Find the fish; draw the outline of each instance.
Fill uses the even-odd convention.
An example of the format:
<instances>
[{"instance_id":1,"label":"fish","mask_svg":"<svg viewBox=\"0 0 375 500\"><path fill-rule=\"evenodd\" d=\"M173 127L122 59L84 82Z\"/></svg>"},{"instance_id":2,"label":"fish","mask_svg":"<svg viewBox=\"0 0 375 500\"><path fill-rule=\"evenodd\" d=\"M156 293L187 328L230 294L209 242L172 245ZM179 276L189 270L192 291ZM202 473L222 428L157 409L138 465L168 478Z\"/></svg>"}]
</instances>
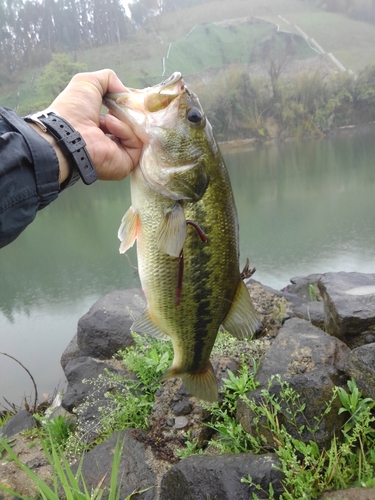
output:
<instances>
[{"instance_id":1,"label":"fish","mask_svg":"<svg viewBox=\"0 0 375 500\"><path fill-rule=\"evenodd\" d=\"M191 394L200 399L210 402L218 400L217 382L210 357L219 329L223 328L238 339L244 339L254 334L258 325L256 313L247 288L240 276L239 263L239 235L238 218L229 176L210 123L196 94L187 86L181 73L176 72L163 82L144 89L130 89L122 93L107 93L102 100L110 113L131 126L136 135L144 142L139 163L130 175L130 183L132 204L123 217L118 233L121 253L125 253L137 240L137 255L139 276L147 304L145 312L132 326L133 331L172 341L174 356L172 364L160 381L180 377Z\"/></svg>"}]
</instances>

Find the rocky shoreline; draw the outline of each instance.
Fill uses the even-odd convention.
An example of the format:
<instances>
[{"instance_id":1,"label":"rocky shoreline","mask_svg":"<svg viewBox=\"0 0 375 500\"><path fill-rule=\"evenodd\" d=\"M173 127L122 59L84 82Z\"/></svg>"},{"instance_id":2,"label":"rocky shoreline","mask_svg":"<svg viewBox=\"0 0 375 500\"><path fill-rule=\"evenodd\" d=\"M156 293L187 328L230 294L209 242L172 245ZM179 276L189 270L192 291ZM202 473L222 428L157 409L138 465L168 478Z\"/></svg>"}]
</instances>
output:
<instances>
[{"instance_id":1,"label":"rocky shoreline","mask_svg":"<svg viewBox=\"0 0 375 500\"><path fill-rule=\"evenodd\" d=\"M318 274L293 278L282 291L274 290L252 279L246 282L260 321L256 339L250 342L237 342L235 352L215 354L213 362L219 383L228 376L228 369L236 373L242 353L261 361L255 378L261 386L250 397L261 400L261 390L266 387L271 376L277 374L294 389L306 406L303 418L313 423L315 416L323 413L334 386L345 387L348 380L353 377L364 397L375 398L375 274L349 273L342 272ZM176 445L182 442L187 431L202 443L208 441L210 429L204 425L208 413L201 402L188 394L178 378L167 382L156 392L154 405L149 420L149 431L130 429L118 433L126 438L120 468L122 500L135 491L148 490L135 496L147 500L207 499L234 500L249 499L254 492L261 498L268 498L240 479L249 475L267 491L271 482L277 498L283 491L283 473L277 468L278 458L273 452L260 455L249 453L218 455L196 455L180 460L175 453ZM98 407L105 401L105 393L113 388L103 384L98 392L96 405L84 406L92 387L83 381L87 379L96 379L107 370L121 374L127 369L112 358L117 351L135 343L129 330L134 318L140 315L145 306L141 290L117 290L99 299L79 321L77 333L61 357L61 362L68 381L68 388L55 415L61 412L74 415L88 430L86 437L92 443L100 432ZM22 446L19 431L35 426L35 421L29 412L22 410L3 427L0 434L19 437L15 449L20 459L42 477L48 477L48 466L42 452ZM83 459L82 471L88 485L95 487L100 478L110 471L117 437L116 433L108 439L90 450ZM321 449L327 446L344 422L342 415L338 417L339 402L335 401L333 411L323 416L315 440ZM21 494L32 496L30 483L12 462L0 463L0 477L3 482ZM344 493L330 493L329 499L363 500L375 497L375 490L355 488ZM250 407L239 399L236 419L248 433L254 432L254 422ZM280 391L280 383L274 382L269 390L277 396ZM307 429L302 439L307 443L312 437ZM289 425L280 411L280 424ZM0 492L0 500L14 498ZM109 473L103 484L109 486Z\"/></svg>"}]
</instances>

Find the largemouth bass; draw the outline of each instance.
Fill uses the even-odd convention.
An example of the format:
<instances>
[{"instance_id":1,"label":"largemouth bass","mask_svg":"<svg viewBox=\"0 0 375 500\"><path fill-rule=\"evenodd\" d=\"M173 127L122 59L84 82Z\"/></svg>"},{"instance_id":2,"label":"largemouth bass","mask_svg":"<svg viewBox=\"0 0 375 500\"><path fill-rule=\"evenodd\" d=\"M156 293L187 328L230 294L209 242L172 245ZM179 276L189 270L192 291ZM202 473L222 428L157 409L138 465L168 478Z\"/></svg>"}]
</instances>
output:
<instances>
[{"instance_id":1,"label":"largemouth bass","mask_svg":"<svg viewBox=\"0 0 375 500\"><path fill-rule=\"evenodd\" d=\"M140 90L132 89L122 94L106 94L103 101L113 115L131 125L144 144L139 164L131 174L131 191L132 205L123 217L118 236L121 241L120 252L124 253L137 241L137 255L140 280L147 302L147 311L132 326L133 331L152 335L173 342L174 361L161 380L180 377L194 396L209 401L218 399L217 381L209 359L220 325L240 340L254 334L258 321L246 287L240 278L239 263L239 238L237 214L229 177L210 125L197 96L187 87L180 73L174 73L169 79L155 86Z\"/></svg>"}]
</instances>

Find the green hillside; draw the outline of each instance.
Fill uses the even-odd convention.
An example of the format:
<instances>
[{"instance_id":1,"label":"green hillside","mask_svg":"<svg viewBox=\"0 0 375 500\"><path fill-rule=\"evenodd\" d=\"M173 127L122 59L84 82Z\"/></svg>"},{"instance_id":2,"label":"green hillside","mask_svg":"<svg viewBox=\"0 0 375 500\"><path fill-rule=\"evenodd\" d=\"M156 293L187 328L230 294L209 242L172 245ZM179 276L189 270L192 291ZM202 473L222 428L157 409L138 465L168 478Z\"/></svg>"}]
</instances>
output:
<instances>
[{"instance_id":1,"label":"green hillside","mask_svg":"<svg viewBox=\"0 0 375 500\"><path fill-rule=\"evenodd\" d=\"M170 44L167 52L165 66L165 74L169 74L175 71L179 71L186 75L202 71L207 68L219 68L232 64L248 64L252 58L256 58L253 53L267 40L276 33L276 26L272 23L267 22L254 18L245 19L237 23L211 23L196 25L184 39ZM315 56L315 52L310 48L302 37L297 37L299 41L295 57L299 58Z\"/></svg>"},{"instance_id":2,"label":"green hillside","mask_svg":"<svg viewBox=\"0 0 375 500\"><path fill-rule=\"evenodd\" d=\"M85 63L90 71L108 67L114 69L127 86L143 87L157 83L165 76L177 70L186 75L202 71L207 67L218 68L233 64L247 64L254 50L275 33L277 29L300 35L299 27L309 37L314 39L327 53L331 52L346 68L357 72L375 61L375 25L353 20L340 14L330 13L319 10L308 2L297 0L218 0L195 7L150 18L144 27L140 28L123 43L87 50L77 50L74 54L74 61ZM29 69L16 77L13 84L0 88L0 102L4 105L17 108L21 114L37 108L53 97L38 89L38 77L44 68ZM301 36L295 57L300 58L315 55ZM241 18L242 22L219 23ZM258 22L255 17L269 22Z\"/></svg>"}]
</instances>

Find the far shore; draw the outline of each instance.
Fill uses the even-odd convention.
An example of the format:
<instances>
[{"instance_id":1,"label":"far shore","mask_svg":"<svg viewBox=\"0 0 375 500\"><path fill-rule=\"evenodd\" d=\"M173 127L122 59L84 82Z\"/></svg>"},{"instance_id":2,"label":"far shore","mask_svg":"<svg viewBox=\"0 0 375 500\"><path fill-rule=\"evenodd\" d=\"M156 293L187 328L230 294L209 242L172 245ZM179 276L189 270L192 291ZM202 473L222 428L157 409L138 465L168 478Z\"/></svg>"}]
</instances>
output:
<instances>
[{"instance_id":1,"label":"far shore","mask_svg":"<svg viewBox=\"0 0 375 500\"><path fill-rule=\"evenodd\" d=\"M305 140L313 140L318 138L310 136L298 137L293 136L283 137L272 137L268 136L264 138L255 138L237 139L226 141L218 141L220 148L227 151L233 150L246 149L259 145L263 145L278 142L287 142L300 139ZM366 132L375 128L375 121L368 123L338 127L328 131L321 137L323 138L345 134L354 134Z\"/></svg>"}]
</instances>

